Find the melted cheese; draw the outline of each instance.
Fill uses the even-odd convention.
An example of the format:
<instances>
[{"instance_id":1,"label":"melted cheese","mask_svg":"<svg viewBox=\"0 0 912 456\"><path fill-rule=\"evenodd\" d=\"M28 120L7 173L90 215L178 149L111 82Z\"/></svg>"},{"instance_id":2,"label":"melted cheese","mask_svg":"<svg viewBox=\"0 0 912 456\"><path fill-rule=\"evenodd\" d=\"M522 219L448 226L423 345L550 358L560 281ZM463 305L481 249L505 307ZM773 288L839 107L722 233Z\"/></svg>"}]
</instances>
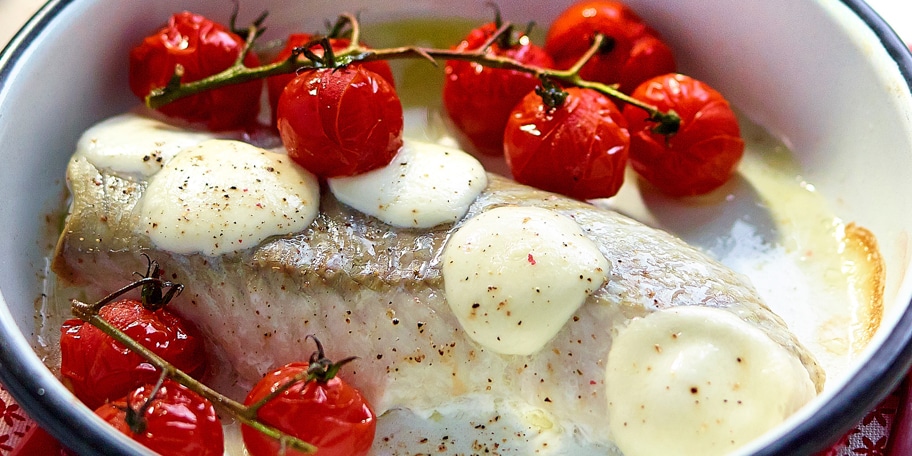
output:
<instances>
[{"instance_id":1,"label":"melted cheese","mask_svg":"<svg viewBox=\"0 0 912 456\"><path fill-rule=\"evenodd\" d=\"M133 173L149 176L157 172L181 150L220 136L214 133L202 131L192 131L162 122L152 118L135 113L126 113L109 118L87 129L77 142L76 155L83 155L90 163L99 168L124 173Z\"/></svg>"},{"instance_id":2,"label":"melted cheese","mask_svg":"<svg viewBox=\"0 0 912 456\"><path fill-rule=\"evenodd\" d=\"M551 340L588 297L607 280L610 265L594 243L584 235L577 223L568 217L546 209L529 207L499 207L487 211L469 220L453 234L444 250L442 267L447 301L465 331L473 340L498 353L526 355L535 353Z\"/></svg>"},{"instance_id":3,"label":"melted cheese","mask_svg":"<svg viewBox=\"0 0 912 456\"><path fill-rule=\"evenodd\" d=\"M213 256L252 247L270 236L300 232L316 218L319 206L319 185L314 176L291 162L287 156L270 152L242 142L227 140L211 140L180 152L151 178L139 206L143 222L142 229L159 248L182 254L197 253Z\"/></svg>"},{"instance_id":4,"label":"melted cheese","mask_svg":"<svg viewBox=\"0 0 912 456\"><path fill-rule=\"evenodd\" d=\"M484 168L474 157L460 150L429 143L406 140L402 148L388 166L356 176L328 179L329 188L340 201L362 212L375 217L391 225L406 228L428 228L445 223L453 223L463 217L472 203L487 185L487 179Z\"/></svg>"},{"instance_id":5,"label":"melted cheese","mask_svg":"<svg viewBox=\"0 0 912 456\"><path fill-rule=\"evenodd\" d=\"M608 357L606 379L609 414L608 422L616 443L626 456L665 454L692 455L711 455L728 453L784 421L792 413L815 397L815 388L803 366L795 357L773 341L760 330L726 311L714 308L687 306L662 310L632 321L614 340Z\"/></svg>"}]
</instances>

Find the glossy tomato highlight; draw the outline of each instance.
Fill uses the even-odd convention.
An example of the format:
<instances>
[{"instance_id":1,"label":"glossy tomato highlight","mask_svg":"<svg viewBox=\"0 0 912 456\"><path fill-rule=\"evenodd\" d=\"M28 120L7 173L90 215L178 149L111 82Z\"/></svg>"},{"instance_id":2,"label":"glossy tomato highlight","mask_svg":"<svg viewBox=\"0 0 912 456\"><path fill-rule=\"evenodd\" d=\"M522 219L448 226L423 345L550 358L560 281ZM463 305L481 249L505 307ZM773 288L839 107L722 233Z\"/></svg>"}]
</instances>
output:
<instances>
[{"instance_id":1,"label":"glossy tomato highlight","mask_svg":"<svg viewBox=\"0 0 912 456\"><path fill-rule=\"evenodd\" d=\"M534 92L525 96L510 116L504 135L505 156L514 178L518 182L579 199L605 198L615 195L623 184L630 138L626 128L626 121L618 108L608 97L592 89L566 88L567 97L560 106L550 107L543 103L541 96Z\"/></svg>"},{"instance_id":2,"label":"glossy tomato highlight","mask_svg":"<svg viewBox=\"0 0 912 456\"><path fill-rule=\"evenodd\" d=\"M743 154L744 145L737 119L728 102L721 94L703 82L681 74L669 74L656 77L643 83L633 92L632 97L654 106L663 111L674 110L681 118L679 130L673 135L667 136L653 132L656 123L649 121L647 112L628 104L623 112L628 121L631 138L630 156L633 169L647 181L664 193L673 196L693 196L707 193L723 185L732 177Z\"/></svg>"},{"instance_id":3,"label":"glossy tomato highlight","mask_svg":"<svg viewBox=\"0 0 912 456\"><path fill-rule=\"evenodd\" d=\"M295 78L295 74L282 74L266 78L270 104L273 114L273 120L275 121L278 100L286 85ZM314 39L316 35L301 33L289 35L285 46L272 61L274 63L286 60L291 56L294 48L306 45ZM354 65L362 65L366 68L376 73L389 83L391 87L395 87L394 77L390 65L384 60L378 60ZM333 51L340 51L348 47L351 42L346 38L332 38L328 40ZM318 56L323 56L323 49L318 45L311 49ZM307 59L302 56L298 59Z\"/></svg>"},{"instance_id":4,"label":"glossy tomato highlight","mask_svg":"<svg viewBox=\"0 0 912 456\"><path fill-rule=\"evenodd\" d=\"M175 456L222 456L224 452L224 437L222 424L212 404L206 399L173 380L166 380L156 392L154 385L145 385L133 391L125 397L113 402L107 403L97 409L95 413L114 427L137 442L162 455ZM127 416L127 407L138 413L139 422L132 422L133 418Z\"/></svg>"},{"instance_id":5,"label":"glossy tomato highlight","mask_svg":"<svg viewBox=\"0 0 912 456\"><path fill-rule=\"evenodd\" d=\"M606 40L602 47L582 68L579 74L583 79L610 84L619 84L620 91L628 93L645 80L655 76L676 71L676 63L671 49L661 38L656 31L652 29L630 8L621 2L608 0L581 1L566 9L552 23L548 31L544 48L553 58L557 68L566 69L574 65L590 48L597 34L605 34Z\"/></svg>"},{"instance_id":6,"label":"glossy tomato highlight","mask_svg":"<svg viewBox=\"0 0 912 456\"><path fill-rule=\"evenodd\" d=\"M382 77L360 64L338 68L326 68L304 71L287 84L278 102L277 125L282 141L292 159L311 172L321 177L349 176L359 174L387 165L402 146L403 112L400 100L393 87Z\"/></svg>"},{"instance_id":7,"label":"glossy tomato highlight","mask_svg":"<svg viewBox=\"0 0 912 456\"><path fill-rule=\"evenodd\" d=\"M143 39L141 43L131 50L129 58L129 84L132 92L142 100L155 88L165 87L179 64L183 69L182 82L192 82L225 70L235 63L243 49L245 40L221 25L203 16L185 11L172 16L166 26ZM253 126L258 115L262 81L252 81L245 83L208 91L179 100L158 108L164 114L191 122L204 124L210 130L223 130ZM255 54L249 52L244 56L243 65L250 67L259 65L259 60Z\"/></svg>"},{"instance_id":8,"label":"glossy tomato highlight","mask_svg":"<svg viewBox=\"0 0 912 456\"><path fill-rule=\"evenodd\" d=\"M374 412L358 390L352 387L339 377L335 376L327 380L299 381L262 406L257 412L257 418L262 422L309 443L316 445L320 456L365 456L370 450L376 430L376 418ZM268 374L255 385L245 400L245 406L256 403L310 368L309 363L298 362L286 365ZM242 426L243 439L248 450L252 456L270 456L279 454L280 446L279 442L247 426ZM299 455L303 453L289 450L286 455Z\"/></svg>"},{"instance_id":9,"label":"glossy tomato highlight","mask_svg":"<svg viewBox=\"0 0 912 456\"><path fill-rule=\"evenodd\" d=\"M503 154L503 132L511 111L521 99L539 84L537 77L531 74L513 70L490 68L473 62L461 61L447 61L445 68L443 95L444 108L454 124L467 138L478 151L491 155ZM528 65L546 68L553 67L552 59L543 49L531 42L528 36L514 33L508 40L498 40L488 49L487 54L506 57ZM459 51L477 50L494 35L499 26L493 21L473 29L464 40L454 48ZM505 46L502 41L510 43Z\"/></svg>"},{"instance_id":10,"label":"glossy tomato highlight","mask_svg":"<svg viewBox=\"0 0 912 456\"><path fill-rule=\"evenodd\" d=\"M60 345L61 349L61 375L77 397L91 408L96 408L108 401L120 398L135 388L144 384L157 382L161 372L140 356L90 324L78 319L69 319L62 325ZM144 308L139 300L125 299L105 305L99 312L100 316L139 343L190 375L198 379L205 373L207 362L202 338L194 326L164 308L154 311Z\"/></svg>"}]
</instances>

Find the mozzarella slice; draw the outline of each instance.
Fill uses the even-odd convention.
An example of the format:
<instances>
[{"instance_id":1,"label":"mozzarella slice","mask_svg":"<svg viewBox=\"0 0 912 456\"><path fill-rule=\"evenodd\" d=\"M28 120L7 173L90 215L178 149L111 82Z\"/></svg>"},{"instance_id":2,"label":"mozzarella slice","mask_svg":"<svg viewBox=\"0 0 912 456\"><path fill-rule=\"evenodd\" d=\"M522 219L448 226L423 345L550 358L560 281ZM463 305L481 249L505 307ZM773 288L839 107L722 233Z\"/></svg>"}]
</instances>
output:
<instances>
[{"instance_id":1,"label":"mozzarella slice","mask_svg":"<svg viewBox=\"0 0 912 456\"><path fill-rule=\"evenodd\" d=\"M336 197L345 204L394 226L406 228L428 228L445 223L453 223L463 217L472 203L487 185L487 179L484 168L474 157L460 150L430 143L406 140L402 148L388 166L356 176L328 179L329 188Z\"/></svg>"},{"instance_id":2,"label":"mozzarella slice","mask_svg":"<svg viewBox=\"0 0 912 456\"><path fill-rule=\"evenodd\" d=\"M760 330L727 311L709 307L686 306L661 310L633 321L614 338L608 358L606 378L610 428L617 444L626 456L666 454L689 455L710 455L727 454L775 426L816 396L816 390L805 369L797 359Z\"/></svg>"},{"instance_id":3,"label":"mozzarella slice","mask_svg":"<svg viewBox=\"0 0 912 456\"><path fill-rule=\"evenodd\" d=\"M181 254L198 253L213 256L252 247L271 236L301 232L315 219L319 208L319 186L316 178L301 167L294 165L287 156L270 152L242 142L229 140L211 140L181 151L151 178L139 205L145 232L159 248Z\"/></svg>"},{"instance_id":4,"label":"mozzarella slice","mask_svg":"<svg viewBox=\"0 0 912 456\"><path fill-rule=\"evenodd\" d=\"M134 113L126 113L109 118L87 129L77 143L76 154L83 156L96 167L122 173L136 173L147 177L156 173L182 149L193 146L207 140L226 136L204 131L192 131L165 123L153 118Z\"/></svg>"},{"instance_id":5,"label":"mozzarella slice","mask_svg":"<svg viewBox=\"0 0 912 456\"><path fill-rule=\"evenodd\" d=\"M497 207L470 219L451 236L444 250L442 271L444 279L446 299L463 328L472 339L489 349L502 354L528 355L536 352L552 339L592 292L600 288L607 279L610 265L593 241L586 237L577 223L568 217L547 209L532 207Z\"/></svg>"}]
</instances>

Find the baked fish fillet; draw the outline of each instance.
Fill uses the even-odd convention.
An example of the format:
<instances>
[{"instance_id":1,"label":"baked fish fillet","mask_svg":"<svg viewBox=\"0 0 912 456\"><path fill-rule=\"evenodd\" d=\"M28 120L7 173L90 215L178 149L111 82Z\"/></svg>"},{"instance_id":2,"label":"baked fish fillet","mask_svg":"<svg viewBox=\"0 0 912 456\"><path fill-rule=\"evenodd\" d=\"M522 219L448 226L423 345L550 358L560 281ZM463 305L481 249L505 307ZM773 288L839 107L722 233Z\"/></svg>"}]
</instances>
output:
<instances>
[{"instance_id":1,"label":"baked fish fillet","mask_svg":"<svg viewBox=\"0 0 912 456\"><path fill-rule=\"evenodd\" d=\"M226 364L219 376L233 370L242 386L252 384L270 369L291 361L305 360L314 349L304 336L315 333L325 344L330 358L359 357L342 374L368 397L379 414L394 409L432 410L444 402L478 395L519 400L599 441L611 441L606 426L606 360L616 334L633 319L676 306L702 306L722 309L753 325L802 363L818 393L824 384L824 371L779 318L766 307L746 279L678 239L619 214L514 183L494 175L462 221L428 230L398 229L343 205L324 189L318 217L305 231L288 236L271 238L249 249L212 257L199 254L176 254L158 249L140 229L136 206L147 185L138 175L121 175L97 168L84 159L74 158L67 169L72 203L52 264L59 280L85 288L98 297L125 284L133 271L145 271L144 252L161 264L168 278L186 286L172 308L200 326ZM513 205L547 208L574 219L612 265L607 282L588 299L543 350L528 356L497 354L472 341L461 328L445 300L441 270L442 251L449 236L466 220L493 207Z\"/></svg>"}]
</instances>

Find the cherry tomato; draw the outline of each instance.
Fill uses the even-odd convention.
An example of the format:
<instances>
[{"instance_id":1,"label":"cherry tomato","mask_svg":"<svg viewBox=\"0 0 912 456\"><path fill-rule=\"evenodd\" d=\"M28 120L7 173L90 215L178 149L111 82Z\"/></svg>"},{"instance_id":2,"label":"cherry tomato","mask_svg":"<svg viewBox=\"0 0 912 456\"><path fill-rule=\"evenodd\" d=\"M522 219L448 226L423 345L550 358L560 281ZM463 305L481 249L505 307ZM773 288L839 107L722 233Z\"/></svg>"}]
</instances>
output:
<instances>
[{"instance_id":1,"label":"cherry tomato","mask_svg":"<svg viewBox=\"0 0 912 456\"><path fill-rule=\"evenodd\" d=\"M573 87L566 89L567 97L560 106L550 107L543 103L541 95L533 92L524 97L512 113L504 133L504 146L506 159L515 179L519 182L579 199L610 197L617 193L623 183L625 167L628 159L629 135L626 129L626 121L618 108L607 96L593 90Z\"/></svg>"},{"instance_id":2,"label":"cherry tomato","mask_svg":"<svg viewBox=\"0 0 912 456\"><path fill-rule=\"evenodd\" d=\"M93 326L78 319L70 319L63 323L61 330L61 375L70 385L75 395L91 408L96 408L107 401L122 397L138 386L157 381L161 372L141 357ZM141 344L192 376L201 377L206 371L206 359L202 337L194 327L165 308L155 311L146 310L139 300L125 299L105 305L99 312L100 316Z\"/></svg>"},{"instance_id":3,"label":"cherry tomato","mask_svg":"<svg viewBox=\"0 0 912 456\"><path fill-rule=\"evenodd\" d=\"M606 36L606 44L583 67L579 74L583 79L611 84L619 83L621 91L628 93L645 80L655 76L676 71L674 55L668 45L632 10L621 2L607 0L593 0L576 3L560 14L551 25L548 31L544 48L554 59L557 68L567 69L577 62L591 46L596 35L600 33Z\"/></svg>"},{"instance_id":4,"label":"cherry tomato","mask_svg":"<svg viewBox=\"0 0 912 456\"><path fill-rule=\"evenodd\" d=\"M669 137L653 132L654 123L649 121L647 112L628 104L623 112L628 121L631 138L631 162L633 169L662 192L672 196L690 196L708 193L724 184L734 173L743 154L744 146L736 116L723 96L705 83L681 74L669 74L650 79L638 87L631 96L654 106L663 111L673 110L682 118L679 130Z\"/></svg>"},{"instance_id":5,"label":"cherry tomato","mask_svg":"<svg viewBox=\"0 0 912 456\"><path fill-rule=\"evenodd\" d=\"M159 88L166 85L174 73L176 65L181 65L184 71L182 82L192 82L217 73L230 67L237 59L244 46L244 39L233 33L225 27L200 15L187 12L182 12L172 16L166 26L143 39L142 43L131 50L129 60L129 82L132 92L142 100L154 88ZM159 108L162 113L192 122L204 123L210 130L225 130L253 125L258 114L262 84L260 80L208 91L179 100ZM259 65L259 59L252 53L248 53L243 60L244 65L250 67Z\"/></svg>"},{"instance_id":6,"label":"cherry tomato","mask_svg":"<svg viewBox=\"0 0 912 456\"><path fill-rule=\"evenodd\" d=\"M319 456L356 456L368 454L372 444L376 426L376 418L372 409L359 392L336 375L327 380L313 380L306 383L298 382L262 406L257 414L259 420L291 435L317 446ZM246 405L256 403L310 368L311 364L302 362L288 364L268 374L254 386L245 401ZM278 455L280 448L279 442L247 426L242 426L242 434L246 447L252 456ZM295 451L287 451L288 456L303 454Z\"/></svg>"},{"instance_id":7,"label":"cherry tomato","mask_svg":"<svg viewBox=\"0 0 912 456\"><path fill-rule=\"evenodd\" d=\"M443 99L444 107L450 119L478 151L491 155L503 153L503 131L511 111L522 98L537 86L538 80L534 75L518 71L485 67L477 63L464 61L447 61L445 68L445 76L443 88ZM508 44L498 40L487 50L488 54L507 57L529 65L547 68L554 67L549 55L541 48L532 43L527 35L513 33ZM462 42L455 46L455 50L462 51L477 50L495 34L499 26L495 21L473 29Z\"/></svg>"},{"instance_id":8,"label":"cherry tomato","mask_svg":"<svg viewBox=\"0 0 912 456\"><path fill-rule=\"evenodd\" d=\"M157 392L153 385L141 386L125 397L113 402L107 403L96 410L97 415L123 433L139 443L160 454L170 456L220 456L224 454L224 438L222 424L212 404L206 399L180 384L166 379Z\"/></svg>"},{"instance_id":9,"label":"cherry tomato","mask_svg":"<svg viewBox=\"0 0 912 456\"><path fill-rule=\"evenodd\" d=\"M275 121L278 100L284 88L296 76L293 74L283 74L267 78L267 84L270 104L273 114L273 120ZM290 57L294 48L309 43L314 39L315 35L299 33L290 35L287 40L286 45L272 61L273 63L284 61ZM395 83L391 68L385 60L379 60L361 64L366 68L376 73L389 83L391 87L395 87ZM340 51L349 46L351 40L344 38L333 38L329 41L333 51ZM323 51L320 46L315 46L312 50L317 56L322 56Z\"/></svg>"},{"instance_id":10,"label":"cherry tomato","mask_svg":"<svg viewBox=\"0 0 912 456\"><path fill-rule=\"evenodd\" d=\"M280 135L290 157L301 166L321 177L349 176L362 173L387 165L402 146L403 114L401 102L393 87L380 76L362 65L337 68L326 68L304 71L287 84L278 102L277 124Z\"/></svg>"}]
</instances>

